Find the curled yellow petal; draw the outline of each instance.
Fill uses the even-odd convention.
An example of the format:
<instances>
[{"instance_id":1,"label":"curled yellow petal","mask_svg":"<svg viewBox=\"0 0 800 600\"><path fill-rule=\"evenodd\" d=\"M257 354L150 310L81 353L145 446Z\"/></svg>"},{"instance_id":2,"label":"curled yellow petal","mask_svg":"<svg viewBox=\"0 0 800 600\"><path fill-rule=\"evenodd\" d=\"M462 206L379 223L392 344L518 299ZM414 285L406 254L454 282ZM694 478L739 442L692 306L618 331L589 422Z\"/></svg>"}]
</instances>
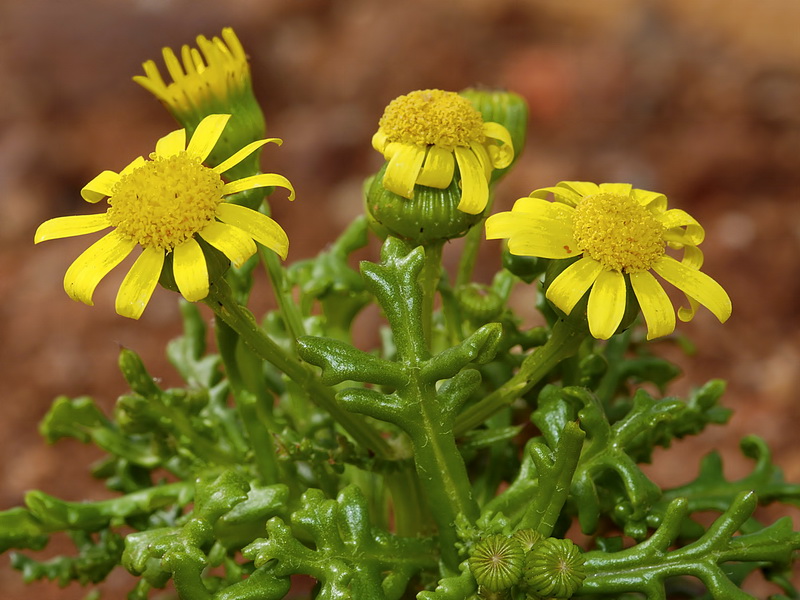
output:
<instances>
[{"instance_id":1,"label":"curled yellow petal","mask_svg":"<svg viewBox=\"0 0 800 600\"><path fill-rule=\"evenodd\" d=\"M91 306L93 294L98 284L110 271L127 257L136 245L134 241L122 237L117 231L113 230L88 248L71 264L64 277L64 288L68 295L73 299Z\"/></svg>"},{"instance_id":2,"label":"curled yellow petal","mask_svg":"<svg viewBox=\"0 0 800 600\"><path fill-rule=\"evenodd\" d=\"M214 221L200 231L199 235L207 242L219 250L229 258L235 267L239 267L249 258L255 253L257 249L252 237L247 233L241 229L231 225Z\"/></svg>"},{"instance_id":3,"label":"curled yellow petal","mask_svg":"<svg viewBox=\"0 0 800 600\"><path fill-rule=\"evenodd\" d=\"M653 265L653 270L667 281L685 293L689 299L698 302L707 308L717 317L720 322L724 322L730 317L732 310L731 300L721 285L705 273L684 264L666 255ZM690 309L679 312L679 317L683 320L690 320L694 311Z\"/></svg>"},{"instance_id":4,"label":"curled yellow petal","mask_svg":"<svg viewBox=\"0 0 800 600\"><path fill-rule=\"evenodd\" d=\"M207 265L202 249L195 239L191 238L173 249L173 275L178 288L181 294L187 301L194 302L201 300L207 296L209 291L209 283Z\"/></svg>"},{"instance_id":5,"label":"curled yellow petal","mask_svg":"<svg viewBox=\"0 0 800 600\"><path fill-rule=\"evenodd\" d=\"M594 259L587 257L583 257L569 266L556 277L547 289L546 297L568 315L574 307L596 280L603 270L602 265Z\"/></svg>"},{"instance_id":6,"label":"curled yellow petal","mask_svg":"<svg viewBox=\"0 0 800 600\"><path fill-rule=\"evenodd\" d=\"M639 304L647 326L647 340L667 335L673 332L676 324L675 311L667 293L653 275L647 271L642 271L629 274L631 284Z\"/></svg>"},{"instance_id":7,"label":"curled yellow petal","mask_svg":"<svg viewBox=\"0 0 800 600\"><path fill-rule=\"evenodd\" d=\"M587 309L587 313L590 331L593 337L600 339L609 339L617 329L625 312L626 302L626 287L624 276L619 271L611 270L604 270L598 276L590 292Z\"/></svg>"},{"instance_id":8,"label":"curled yellow petal","mask_svg":"<svg viewBox=\"0 0 800 600\"><path fill-rule=\"evenodd\" d=\"M282 144L282 140L278 138L269 138L252 142L241 149L220 164L213 168L214 172L221 174L238 164L258 149L268 143L273 142L280 146Z\"/></svg>"},{"instance_id":9,"label":"curled yellow petal","mask_svg":"<svg viewBox=\"0 0 800 600\"><path fill-rule=\"evenodd\" d=\"M454 147L454 152L461 176L462 194L461 199L457 208L463 212L470 214L478 214L486 208L489 197L488 181L482 164L471 148Z\"/></svg>"},{"instance_id":10,"label":"curled yellow petal","mask_svg":"<svg viewBox=\"0 0 800 600\"><path fill-rule=\"evenodd\" d=\"M251 209L230 203L221 203L217 209L217 217L223 222L238 228L250 235L252 239L277 253L283 259L287 257L289 242L288 237L279 224L269 217Z\"/></svg>"},{"instance_id":11,"label":"curled yellow petal","mask_svg":"<svg viewBox=\"0 0 800 600\"><path fill-rule=\"evenodd\" d=\"M287 178L277 174L260 174L247 177L226 183L222 189L222 195L229 195L248 190L263 187L279 186L289 190L290 193L289 198L290 201L294 200L295 196L294 188Z\"/></svg>"},{"instance_id":12,"label":"curled yellow petal","mask_svg":"<svg viewBox=\"0 0 800 600\"><path fill-rule=\"evenodd\" d=\"M455 167L455 160L452 151L434 145L430 147L421 170L417 178L416 183L420 185L441 189L447 188L452 181Z\"/></svg>"},{"instance_id":13,"label":"curled yellow petal","mask_svg":"<svg viewBox=\"0 0 800 600\"><path fill-rule=\"evenodd\" d=\"M206 117L198 124L186 149L187 153L199 159L201 162L205 160L213 149L220 137L231 115L225 114L213 114Z\"/></svg>"},{"instance_id":14,"label":"curled yellow petal","mask_svg":"<svg viewBox=\"0 0 800 600\"><path fill-rule=\"evenodd\" d=\"M501 169L510 165L514 158L514 148L510 133L505 127L498 123L492 122L488 122L483 124L483 132L486 137L499 141L499 145L491 143L487 145L487 151L491 159L493 168Z\"/></svg>"},{"instance_id":15,"label":"curled yellow petal","mask_svg":"<svg viewBox=\"0 0 800 600\"><path fill-rule=\"evenodd\" d=\"M93 233L111 226L106 212L100 214L68 216L51 219L41 224L37 229L34 236L34 243L39 243L45 241Z\"/></svg>"},{"instance_id":16,"label":"curled yellow petal","mask_svg":"<svg viewBox=\"0 0 800 600\"><path fill-rule=\"evenodd\" d=\"M386 151L392 150L384 175L382 185L388 190L405 198L412 199L414 194L414 188L425 158L425 147L416 145L394 143L387 146Z\"/></svg>"},{"instance_id":17,"label":"curled yellow petal","mask_svg":"<svg viewBox=\"0 0 800 600\"><path fill-rule=\"evenodd\" d=\"M118 291L115 303L116 311L119 315L134 319L139 319L147 305L159 280L163 265L165 256L164 250L153 248L145 248L126 275Z\"/></svg>"},{"instance_id":18,"label":"curled yellow petal","mask_svg":"<svg viewBox=\"0 0 800 600\"><path fill-rule=\"evenodd\" d=\"M82 198L88 202L92 203L96 203L105 198L111 196L115 184L119 181L120 177L118 173L109 170L105 170L94 178L83 187L81 191Z\"/></svg>"}]
</instances>

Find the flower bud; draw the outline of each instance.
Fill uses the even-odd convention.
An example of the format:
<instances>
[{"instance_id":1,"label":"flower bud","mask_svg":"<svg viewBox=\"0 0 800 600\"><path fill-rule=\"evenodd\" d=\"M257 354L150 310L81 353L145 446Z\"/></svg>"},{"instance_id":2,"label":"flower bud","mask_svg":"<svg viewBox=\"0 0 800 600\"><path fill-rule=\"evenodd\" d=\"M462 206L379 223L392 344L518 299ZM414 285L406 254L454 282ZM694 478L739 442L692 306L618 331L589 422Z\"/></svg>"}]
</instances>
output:
<instances>
[{"instance_id":1,"label":"flower bud","mask_svg":"<svg viewBox=\"0 0 800 600\"><path fill-rule=\"evenodd\" d=\"M547 538L535 544L525 556L524 567L524 581L527 591L540 597L563 599L570 598L578 589L586 576L584 566L585 560L579 547L569 539Z\"/></svg>"},{"instance_id":2,"label":"flower bud","mask_svg":"<svg viewBox=\"0 0 800 600\"><path fill-rule=\"evenodd\" d=\"M457 209L461 198L461 192L457 181L453 180L448 187L441 189L416 185L414 197L410 199L399 195L385 188L383 184L383 176L387 168L386 163L382 168L367 184L365 198L365 209L373 230L382 237L390 235L419 244L462 237L475 224L480 221L482 214L470 214Z\"/></svg>"},{"instance_id":3,"label":"flower bud","mask_svg":"<svg viewBox=\"0 0 800 600\"><path fill-rule=\"evenodd\" d=\"M461 96L468 99L481 114L485 122L496 122L503 126L510 133L514 154L514 161L523 151L527 131L528 109L526 101L522 97L515 93L499 90L486 90L469 88L460 92ZM492 173L492 181L496 181L506 173L512 166L513 162L506 167L495 169Z\"/></svg>"},{"instance_id":4,"label":"flower bud","mask_svg":"<svg viewBox=\"0 0 800 600\"><path fill-rule=\"evenodd\" d=\"M517 584L521 579L524 560L524 550L519 541L504 535L498 534L486 537L475 546L468 561L471 571L477 583L491 592L500 592L508 589Z\"/></svg>"}]
</instances>

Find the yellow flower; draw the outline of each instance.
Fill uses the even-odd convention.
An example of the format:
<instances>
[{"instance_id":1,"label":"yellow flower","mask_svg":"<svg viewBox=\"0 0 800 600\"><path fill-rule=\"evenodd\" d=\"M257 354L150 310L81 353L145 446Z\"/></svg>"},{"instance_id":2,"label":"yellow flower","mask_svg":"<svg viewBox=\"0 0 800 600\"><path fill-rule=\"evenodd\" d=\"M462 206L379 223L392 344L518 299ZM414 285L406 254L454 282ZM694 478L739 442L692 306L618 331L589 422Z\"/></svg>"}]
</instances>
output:
<instances>
[{"instance_id":1,"label":"yellow flower","mask_svg":"<svg viewBox=\"0 0 800 600\"><path fill-rule=\"evenodd\" d=\"M492 170L506 167L513 161L514 151L509 132L499 123L485 123L479 111L466 99L456 93L437 90L420 90L397 98L388 105L379 123L379 128L372 138L373 147L384 155L388 162L382 184L388 191L413 200L415 184L441 189L447 188L451 184L458 165L463 195L457 209L470 214L478 214L484 210L488 202L490 181Z\"/></svg>"},{"instance_id":2,"label":"yellow flower","mask_svg":"<svg viewBox=\"0 0 800 600\"><path fill-rule=\"evenodd\" d=\"M104 171L82 188L81 197L93 204L108 197L109 210L101 214L60 217L45 221L36 231L35 242L93 233L112 227L111 231L81 254L67 270L63 283L67 294L75 300L91 305L94 291L100 281L139 245L143 250L123 280L116 298L116 311L123 316L139 319L157 284L167 255L172 254L173 275L180 293L191 302L207 297L209 290L208 265L197 236L220 251L237 267L255 253L257 241L285 258L288 250L288 237L274 220L254 210L225 201L225 196L261 187L279 186L290 190L290 200L294 199L294 190L287 178L276 174L260 174L224 183L220 176L268 142L281 143L277 138L258 140L244 147L213 169L202 164L222 134L230 115L210 115L200 123L187 145L185 129L177 130L160 139L149 160L138 157L120 172Z\"/></svg>"},{"instance_id":3,"label":"yellow flower","mask_svg":"<svg viewBox=\"0 0 800 600\"><path fill-rule=\"evenodd\" d=\"M548 287L545 297L568 315L590 287L587 310L590 331L595 338L607 339L617 330L625 313L628 284L632 288L647 324L649 339L669 334L675 329L675 313L666 292L651 271L684 292L690 306L677 311L682 321L691 320L700 304L704 305L723 323L731 314L731 301L722 286L700 270L704 254L696 247L704 239L704 230L694 218L679 209L667 209L667 198L662 194L633 188L628 184L597 184L586 182L561 182L556 186L535 190L530 196L517 201L510 212L499 213L488 218L486 224L487 239L508 238L509 253L553 259L580 258L561 272ZM680 261L666 253L667 247L683 253ZM555 203L544 199L551 193L555 195Z\"/></svg>"},{"instance_id":4,"label":"yellow flower","mask_svg":"<svg viewBox=\"0 0 800 600\"><path fill-rule=\"evenodd\" d=\"M173 114L180 115L185 114L198 116L197 122L209 114L208 108L222 109L219 103L251 90L251 76L245 52L235 32L229 27L222 30L222 39L215 37L210 40L201 35L196 38L199 49L184 45L181 49L181 62L170 48L163 48L162 53L167 70L173 81L169 84L165 83L154 61L148 60L143 65L145 76L134 76L134 80L163 102Z\"/></svg>"},{"instance_id":5,"label":"yellow flower","mask_svg":"<svg viewBox=\"0 0 800 600\"><path fill-rule=\"evenodd\" d=\"M162 48L163 60L172 82L166 84L153 60L143 63L145 74L132 78L160 100L190 135L205 117L212 114L232 114L224 137L206 160L207 164L215 166L232 153L249 143L265 137L266 128L263 114L253 92L250 71L245 52L238 38L230 27L222 30L222 39L215 37L209 40L203 36L196 37L198 49L183 45L179 57L169 48ZM230 173L231 177L239 178L258 172L259 153L255 152Z\"/></svg>"}]
</instances>

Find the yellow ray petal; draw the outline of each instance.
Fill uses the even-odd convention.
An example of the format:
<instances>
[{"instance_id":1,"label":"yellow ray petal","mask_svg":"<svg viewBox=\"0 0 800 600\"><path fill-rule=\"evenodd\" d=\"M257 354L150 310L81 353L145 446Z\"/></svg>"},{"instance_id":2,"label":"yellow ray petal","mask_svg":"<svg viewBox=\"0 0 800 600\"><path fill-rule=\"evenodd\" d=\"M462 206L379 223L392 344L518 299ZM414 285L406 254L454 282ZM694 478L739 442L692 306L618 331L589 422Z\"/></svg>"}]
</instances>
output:
<instances>
[{"instance_id":1,"label":"yellow ray petal","mask_svg":"<svg viewBox=\"0 0 800 600\"><path fill-rule=\"evenodd\" d=\"M579 196L579 199L585 196L599 193L600 187L596 184L592 182L566 181L557 183L557 187L561 188L561 194L563 194L565 189L569 189Z\"/></svg>"},{"instance_id":2,"label":"yellow ray petal","mask_svg":"<svg viewBox=\"0 0 800 600\"><path fill-rule=\"evenodd\" d=\"M207 242L219 250L229 258L234 266L239 267L256 252L257 248L251 236L241 229L221 222L214 221L200 231L199 235Z\"/></svg>"},{"instance_id":3,"label":"yellow ray petal","mask_svg":"<svg viewBox=\"0 0 800 600\"><path fill-rule=\"evenodd\" d=\"M197 158L202 162L207 158L219 139L230 117L228 114L213 114L206 117L198 124L186 149L187 153Z\"/></svg>"},{"instance_id":4,"label":"yellow ray petal","mask_svg":"<svg viewBox=\"0 0 800 600\"><path fill-rule=\"evenodd\" d=\"M684 240L683 243L697 245L703 242L705 234L704 228L690 215L684 211L679 209L672 209L666 211L657 217L658 221L667 229L680 228L685 228L685 232L680 230L676 233Z\"/></svg>"},{"instance_id":5,"label":"yellow ray petal","mask_svg":"<svg viewBox=\"0 0 800 600\"><path fill-rule=\"evenodd\" d=\"M515 255L532 256L547 258L571 258L578 255L579 251L573 237L571 225L560 220L550 218L546 216L535 216L527 213L509 212L502 212L491 216L486 220L486 239L509 238L508 247L510 252Z\"/></svg>"},{"instance_id":6,"label":"yellow ray petal","mask_svg":"<svg viewBox=\"0 0 800 600\"><path fill-rule=\"evenodd\" d=\"M93 306L92 296L99 282L116 266L126 258L136 245L134 241L123 238L117 231L113 230L88 248L71 264L64 277L64 288L68 295L75 300Z\"/></svg>"},{"instance_id":7,"label":"yellow ray petal","mask_svg":"<svg viewBox=\"0 0 800 600\"><path fill-rule=\"evenodd\" d=\"M38 227L34 237L34 243L38 243L49 240L70 237L97 232L110 226L111 224L106 213L99 214L68 216L55 218L44 222Z\"/></svg>"},{"instance_id":8,"label":"yellow ray petal","mask_svg":"<svg viewBox=\"0 0 800 600\"><path fill-rule=\"evenodd\" d=\"M115 303L116 311L119 315L134 319L139 319L147 305L159 280L164 261L165 253L163 249L145 248L126 275L118 291Z\"/></svg>"},{"instance_id":9,"label":"yellow ray petal","mask_svg":"<svg viewBox=\"0 0 800 600\"><path fill-rule=\"evenodd\" d=\"M179 153L186 149L186 129L181 129L172 132L161 138L156 142L155 155L162 157L168 157Z\"/></svg>"},{"instance_id":10,"label":"yellow ray petal","mask_svg":"<svg viewBox=\"0 0 800 600\"><path fill-rule=\"evenodd\" d=\"M680 262L668 256L664 256L653 265L653 270L667 281L682 291L690 298L698 302L710 310L722 323L729 318L732 311L731 300L721 285L704 273ZM694 312L690 310L679 312L679 316L684 320L690 319Z\"/></svg>"},{"instance_id":11,"label":"yellow ray petal","mask_svg":"<svg viewBox=\"0 0 800 600\"><path fill-rule=\"evenodd\" d=\"M191 302L195 302L201 300L207 296L209 291L209 283L206 259L200 246L195 239L191 238L174 248L173 253L173 272L174 278L180 292L185 299Z\"/></svg>"},{"instance_id":12,"label":"yellow ray petal","mask_svg":"<svg viewBox=\"0 0 800 600\"><path fill-rule=\"evenodd\" d=\"M605 270L600 273L591 289L588 302L587 311L589 326L592 336L598 339L609 339L617 329L625 312L626 302L626 286L624 278L621 272L613 270Z\"/></svg>"},{"instance_id":13,"label":"yellow ray petal","mask_svg":"<svg viewBox=\"0 0 800 600\"><path fill-rule=\"evenodd\" d=\"M294 188L287 178L277 174L259 174L229 182L223 185L221 194L225 196L252 189L263 187L278 186L290 190L289 201L294 200L295 196Z\"/></svg>"},{"instance_id":14,"label":"yellow ray petal","mask_svg":"<svg viewBox=\"0 0 800 600\"><path fill-rule=\"evenodd\" d=\"M162 51L162 56L167 69L174 82L178 83L186 77L179 61L172 50L166 46Z\"/></svg>"},{"instance_id":15,"label":"yellow ray petal","mask_svg":"<svg viewBox=\"0 0 800 600\"><path fill-rule=\"evenodd\" d=\"M414 188L425 158L425 147L409 144L388 144L395 151L388 160L382 183L386 189L405 198L412 199L414 194Z\"/></svg>"},{"instance_id":16,"label":"yellow ray petal","mask_svg":"<svg viewBox=\"0 0 800 600\"><path fill-rule=\"evenodd\" d=\"M486 145L488 155L491 158L492 166L497 169L501 169L510 165L514 158L514 149L512 140L509 132L505 127L498 123L492 122L486 122L483 127L483 132L486 137L499 141L500 145L490 143Z\"/></svg>"},{"instance_id":17,"label":"yellow ray petal","mask_svg":"<svg viewBox=\"0 0 800 600\"><path fill-rule=\"evenodd\" d=\"M455 160L452 152L443 148L434 145L430 147L427 154L422 168L417 178L416 183L420 185L441 189L447 188L452 181L455 167Z\"/></svg>"},{"instance_id":18,"label":"yellow ray petal","mask_svg":"<svg viewBox=\"0 0 800 600\"><path fill-rule=\"evenodd\" d=\"M661 212L665 211L668 203L665 195L660 193L638 189L633 189L632 194L639 204L657 212Z\"/></svg>"},{"instance_id":19,"label":"yellow ray petal","mask_svg":"<svg viewBox=\"0 0 800 600\"><path fill-rule=\"evenodd\" d=\"M564 203L569 206L573 207L581 200L583 196L577 192L565 187L553 186L549 186L532 191L529 197L540 199L547 198L549 194L553 194L558 202Z\"/></svg>"},{"instance_id":20,"label":"yellow ray petal","mask_svg":"<svg viewBox=\"0 0 800 600\"><path fill-rule=\"evenodd\" d=\"M145 160L143 157L139 156L130 163L124 168L120 171L120 176L124 176L137 168L143 164L144 164Z\"/></svg>"},{"instance_id":21,"label":"yellow ray petal","mask_svg":"<svg viewBox=\"0 0 800 600\"><path fill-rule=\"evenodd\" d=\"M92 203L96 203L103 199L112 195L114 186L119 180L121 176L117 173L109 170L105 170L94 178L83 187L81 191L82 198L88 202Z\"/></svg>"},{"instance_id":22,"label":"yellow ray petal","mask_svg":"<svg viewBox=\"0 0 800 600\"><path fill-rule=\"evenodd\" d=\"M279 146L282 145L282 140L278 138L269 138L252 142L241 149L220 164L213 168L214 172L221 174L238 164L258 149L268 143L273 142Z\"/></svg>"},{"instance_id":23,"label":"yellow ray petal","mask_svg":"<svg viewBox=\"0 0 800 600\"><path fill-rule=\"evenodd\" d=\"M485 171L479 159L472 150L456 146L454 152L461 176L461 199L457 208L463 212L470 214L478 214L485 209L488 202L489 194L488 183Z\"/></svg>"},{"instance_id":24,"label":"yellow ray petal","mask_svg":"<svg viewBox=\"0 0 800 600\"><path fill-rule=\"evenodd\" d=\"M621 196L631 196L633 188L631 184L623 183L603 183L599 185L599 191L605 193Z\"/></svg>"},{"instance_id":25,"label":"yellow ray petal","mask_svg":"<svg viewBox=\"0 0 800 600\"><path fill-rule=\"evenodd\" d=\"M565 313L569 314L588 289L596 280L603 270L602 265L594 259L587 257L582 257L559 274L547 289L546 297Z\"/></svg>"},{"instance_id":26,"label":"yellow ray petal","mask_svg":"<svg viewBox=\"0 0 800 600\"><path fill-rule=\"evenodd\" d=\"M492 165L491 160L484 145L476 142L470 142L470 148L473 152L483 170L487 182L490 181L493 168Z\"/></svg>"},{"instance_id":27,"label":"yellow ray petal","mask_svg":"<svg viewBox=\"0 0 800 600\"><path fill-rule=\"evenodd\" d=\"M570 205L559 202L552 202L532 197L524 197L517 200L513 206L512 211L515 213L527 213L545 216L556 219L560 219L571 223L575 213L575 209Z\"/></svg>"},{"instance_id":28,"label":"yellow ray petal","mask_svg":"<svg viewBox=\"0 0 800 600\"><path fill-rule=\"evenodd\" d=\"M631 284L638 301L647 326L647 340L667 335L674 331L676 322L674 309L667 293L653 275L646 271L630 273Z\"/></svg>"},{"instance_id":29,"label":"yellow ray petal","mask_svg":"<svg viewBox=\"0 0 800 600\"><path fill-rule=\"evenodd\" d=\"M217 208L217 217L223 222L238 228L244 231L251 236L253 240L271 249L285 259L288 252L289 240L285 232L277 222L263 214L245 207L228 203L222 203Z\"/></svg>"},{"instance_id":30,"label":"yellow ray petal","mask_svg":"<svg viewBox=\"0 0 800 600\"><path fill-rule=\"evenodd\" d=\"M371 143L374 149L381 153L383 153L386 146L388 142L388 138L380 128L372 137Z\"/></svg>"}]
</instances>

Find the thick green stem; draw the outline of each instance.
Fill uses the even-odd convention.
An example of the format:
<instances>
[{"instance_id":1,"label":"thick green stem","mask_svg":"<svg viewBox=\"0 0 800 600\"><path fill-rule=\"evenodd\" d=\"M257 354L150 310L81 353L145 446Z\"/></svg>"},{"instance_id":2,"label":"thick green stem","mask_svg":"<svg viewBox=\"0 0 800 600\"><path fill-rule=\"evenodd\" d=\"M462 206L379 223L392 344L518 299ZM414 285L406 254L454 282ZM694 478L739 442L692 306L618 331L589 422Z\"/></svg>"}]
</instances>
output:
<instances>
[{"instance_id":1,"label":"thick green stem","mask_svg":"<svg viewBox=\"0 0 800 600\"><path fill-rule=\"evenodd\" d=\"M463 513L472 523L479 517L479 508L473 497L471 486L465 464L456 444L451 427L447 425L439 404L430 401L435 399L435 392L432 385L420 385L412 387L418 391L419 420L415 429L409 432L413 446L415 463L420 483L425 491L430 509L438 528L443 564L453 572L457 572L458 558L455 546L457 539L455 528L456 517Z\"/></svg>"},{"instance_id":2,"label":"thick green stem","mask_svg":"<svg viewBox=\"0 0 800 600\"><path fill-rule=\"evenodd\" d=\"M554 325L550 337L546 343L531 354L524 360L518 372L503 385L463 412L456 421L455 436L462 435L481 424L490 416L513 402L528 391L564 359L575 354L586 335L585 330L560 319Z\"/></svg>"},{"instance_id":3,"label":"thick green stem","mask_svg":"<svg viewBox=\"0 0 800 600\"><path fill-rule=\"evenodd\" d=\"M425 258L422 270L420 274L420 284L422 292L422 303L421 307L423 332L425 340L429 348L432 340L432 327L435 297L438 285L441 275L441 265L443 245L444 241L437 241L425 246Z\"/></svg>"},{"instance_id":4,"label":"thick green stem","mask_svg":"<svg viewBox=\"0 0 800 600\"><path fill-rule=\"evenodd\" d=\"M387 458L391 456L391 450L379 432L360 416L349 413L340 408L336 402L333 390L320 382L311 368L286 352L270 338L259 327L251 313L234 301L224 279L212 285L208 296L204 301L218 317L234 330L256 355L272 364L301 387L312 401L331 415L358 443L374 452L378 457Z\"/></svg>"}]
</instances>

